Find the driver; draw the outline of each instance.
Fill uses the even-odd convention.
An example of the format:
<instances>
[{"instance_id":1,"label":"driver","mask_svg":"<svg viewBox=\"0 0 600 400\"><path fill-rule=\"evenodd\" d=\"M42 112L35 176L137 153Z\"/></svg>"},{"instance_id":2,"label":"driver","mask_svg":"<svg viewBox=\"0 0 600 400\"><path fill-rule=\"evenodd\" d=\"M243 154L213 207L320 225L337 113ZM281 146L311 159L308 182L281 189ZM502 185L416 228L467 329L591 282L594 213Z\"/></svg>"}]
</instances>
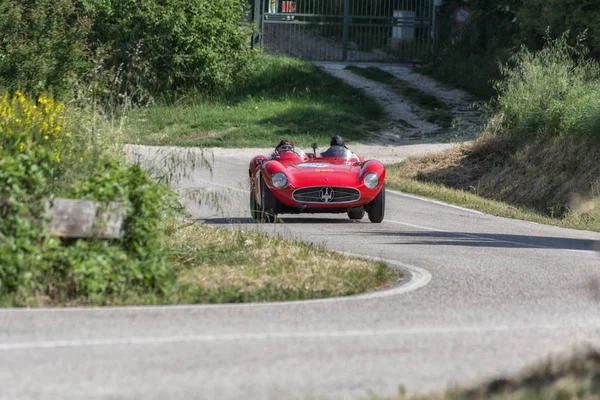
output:
<instances>
[{"instance_id":1,"label":"driver","mask_svg":"<svg viewBox=\"0 0 600 400\"><path fill-rule=\"evenodd\" d=\"M284 150L291 150L289 149L290 147L293 148L294 146L294 142L290 139L282 139L278 145L276 146L275 151ZM286 147L288 148L286 149L282 149Z\"/></svg>"},{"instance_id":2,"label":"driver","mask_svg":"<svg viewBox=\"0 0 600 400\"><path fill-rule=\"evenodd\" d=\"M294 142L290 139L282 139L276 147L274 151L274 154L278 154L289 151L294 151Z\"/></svg>"},{"instance_id":3,"label":"driver","mask_svg":"<svg viewBox=\"0 0 600 400\"><path fill-rule=\"evenodd\" d=\"M272 152L271 158L277 158L284 153L290 152L298 156L303 160L307 158L307 157L302 149L295 147L294 142L290 139L282 139L276 147L273 153Z\"/></svg>"},{"instance_id":4,"label":"driver","mask_svg":"<svg viewBox=\"0 0 600 400\"><path fill-rule=\"evenodd\" d=\"M351 157L352 153L345 145L343 138L338 135L336 135L331 138L330 147L326 151L321 153L321 157Z\"/></svg>"}]
</instances>

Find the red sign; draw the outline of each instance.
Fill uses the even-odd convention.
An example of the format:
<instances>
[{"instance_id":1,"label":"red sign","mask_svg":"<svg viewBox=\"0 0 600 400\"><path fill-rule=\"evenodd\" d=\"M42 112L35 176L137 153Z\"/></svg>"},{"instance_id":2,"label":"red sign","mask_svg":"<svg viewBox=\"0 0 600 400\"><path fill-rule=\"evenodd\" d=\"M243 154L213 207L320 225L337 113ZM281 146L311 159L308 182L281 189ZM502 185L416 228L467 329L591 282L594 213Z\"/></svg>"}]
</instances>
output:
<instances>
[{"instance_id":1,"label":"red sign","mask_svg":"<svg viewBox=\"0 0 600 400\"><path fill-rule=\"evenodd\" d=\"M467 23L471 15L471 11L468 7L464 6L460 6L455 9L453 14L454 16L455 21L459 24L463 24Z\"/></svg>"},{"instance_id":2,"label":"red sign","mask_svg":"<svg viewBox=\"0 0 600 400\"><path fill-rule=\"evenodd\" d=\"M296 1L283 1L282 6L282 12L285 13L295 13L296 11Z\"/></svg>"}]
</instances>

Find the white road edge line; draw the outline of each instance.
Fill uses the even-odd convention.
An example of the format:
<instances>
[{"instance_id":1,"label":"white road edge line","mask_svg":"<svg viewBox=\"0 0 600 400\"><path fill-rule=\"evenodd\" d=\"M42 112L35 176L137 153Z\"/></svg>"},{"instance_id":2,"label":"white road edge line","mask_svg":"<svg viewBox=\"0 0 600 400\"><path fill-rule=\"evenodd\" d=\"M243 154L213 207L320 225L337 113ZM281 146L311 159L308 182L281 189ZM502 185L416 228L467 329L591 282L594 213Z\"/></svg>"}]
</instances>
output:
<instances>
[{"instance_id":1,"label":"white road edge line","mask_svg":"<svg viewBox=\"0 0 600 400\"><path fill-rule=\"evenodd\" d=\"M386 192L399 196L414 199L447 207L479 215L489 215L482 212L467 208L446 203L441 201L430 199L423 197L409 194L402 192L397 191L388 189L386 189Z\"/></svg>"},{"instance_id":2,"label":"white road edge line","mask_svg":"<svg viewBox=\"0 0 600 400\"><path fill-rule=\"evenodd\" d=\"M226 308L237 308L280 307L296 305L300 306L366 300L392 297L415 291L426 286L431 281L432 277L431 273L425 269L407 264L398 261L338 251L339 254L351 257L383 262L390 266L394 267L404 273L404 278L398 286L388 289L350 296L328 298L320 299L279 302L249 303L194 305L139 306L107 307L83 307L61 308L12 308L0 309L0 314L13 313L52 312L67 312L90 311L102 312L115 311L145 311L178 310Z\"/></svg>"},{"instance_id":3,"label":"white road edge line","mask_svg":"<svg viewBox=\"0 0 600 400\"><path fill-rule=\"evenodd\" d=\"M220 342L295 339L361 338L366 337L423 335L458 334L482 334L522 331L555 331L568 328L563 325L549 324L545 325L519 326L446 326L429 328L425 327L413 327L397 329L379 330L316 331L297 332L250 333L232 334L222 333L179 336L114 338L82 339L74 339L47 341L0 343L0 351L14 351L44 349L94 347L99 346L134 345L151 345L198 342ZM599 329L597 322L579 325L579 329Z\"/></svg>"}]
</instances>

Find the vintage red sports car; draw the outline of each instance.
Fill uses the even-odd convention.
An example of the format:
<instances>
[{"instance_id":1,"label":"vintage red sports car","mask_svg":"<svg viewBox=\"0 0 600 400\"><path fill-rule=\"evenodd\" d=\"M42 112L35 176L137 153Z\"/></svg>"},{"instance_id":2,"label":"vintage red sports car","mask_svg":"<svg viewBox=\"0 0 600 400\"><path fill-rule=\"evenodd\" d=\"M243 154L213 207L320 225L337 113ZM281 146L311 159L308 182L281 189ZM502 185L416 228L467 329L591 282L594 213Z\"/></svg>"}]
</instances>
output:
<instances>
[{"instance_id":1,"label":"vintage red sports car","mask_svg":"<svg viewBox=\"0 0 600 400\"><path fill-rule=\"evenodd\" d=\"M383 222L385 207L385 179L386 171L382 163L376 160L365 160L344 147L334 146L317 156L316 144L312 144L313 154L307 154L296 146L280 146L271 156L261 155L254 157L249 164L250 188L250 204L251 214L254 219L265 222L274 222L278 214L321 213L347 213L351 220L361 220L367 212L370 221L376 223Z\"/></svg>"}]
</instances>

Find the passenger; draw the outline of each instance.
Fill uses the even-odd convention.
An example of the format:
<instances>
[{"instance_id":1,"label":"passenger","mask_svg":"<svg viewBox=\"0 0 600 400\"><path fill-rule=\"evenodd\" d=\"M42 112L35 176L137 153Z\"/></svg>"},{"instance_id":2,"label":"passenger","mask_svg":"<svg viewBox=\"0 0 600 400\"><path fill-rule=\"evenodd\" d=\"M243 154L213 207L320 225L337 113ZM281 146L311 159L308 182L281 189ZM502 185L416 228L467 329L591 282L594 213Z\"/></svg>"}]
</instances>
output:
<instances>
[{"instance_id":1,"label":"passenger","mask_svg":"<svg viewBox=\"0 0 600 400\"><path fill-rule=\"evenodd\" d=\"M325 151L321 153L321 157L333 157L348 158L353 156L353 154L345 145L343 138L338 135L332 137L330 144L330 148Z\"/></svg>"}]
</instances>

